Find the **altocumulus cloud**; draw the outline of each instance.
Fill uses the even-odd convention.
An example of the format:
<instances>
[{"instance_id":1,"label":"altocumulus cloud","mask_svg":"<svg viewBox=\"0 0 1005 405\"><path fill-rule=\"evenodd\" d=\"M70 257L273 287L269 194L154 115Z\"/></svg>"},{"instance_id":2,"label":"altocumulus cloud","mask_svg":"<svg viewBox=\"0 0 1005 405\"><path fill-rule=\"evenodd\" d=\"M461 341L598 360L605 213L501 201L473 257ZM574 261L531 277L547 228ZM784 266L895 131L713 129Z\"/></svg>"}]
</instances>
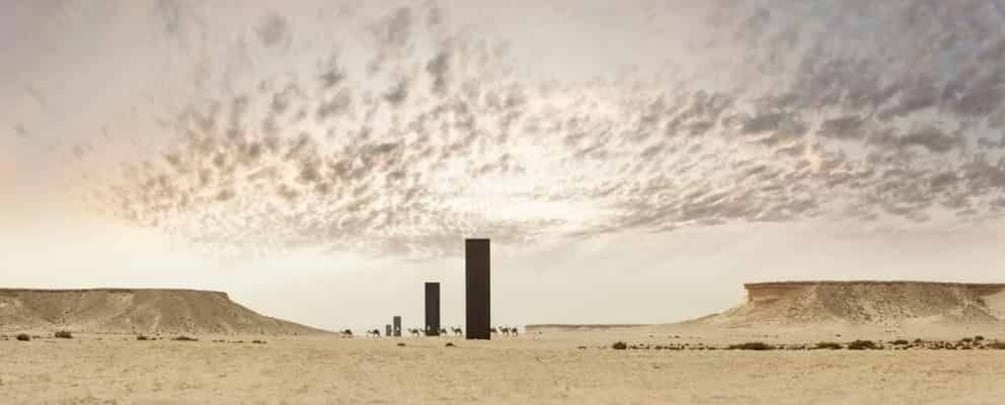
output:
<instances>
[{"instance_id":1,"label":"altocumulus cloud","mask_svg":"<svg viewBox=\"0 0 1005 405\"><path fill-rule=\"evenodd\" d=\"M649 79L639 75L589 81L538 81L518 72L523 67L502 42L469 27L451 26L450 10L427 3L403 6L357 24L358 36L325 42L312 71L262 75L224 92L208 91L157 120L172 139L153 153L123 163L121 175L93 181L98 209L134 224L154 227L198 243L283 249L307 246L419 257L456 254L460 236L489 236L505 243L528 243L542 237L579 237L630 230L661 231L734 222L798 221L810 218L927 221L936 216L972 221L999 215L1005 207L1005 164L1002 139L1005 129L1005 22L989 2L869 1L818 2L716 1L690 8L704 42L684 56L693 76ZM298 20L271 12L258 19L251 35L265 48L299 49ZM166 0L158 2L164 32L189 39L185 8ZM653 6L651 24L660 25L686 3ZM730 55L730 65L716 55Z\"/></svg>"}]
</instances>

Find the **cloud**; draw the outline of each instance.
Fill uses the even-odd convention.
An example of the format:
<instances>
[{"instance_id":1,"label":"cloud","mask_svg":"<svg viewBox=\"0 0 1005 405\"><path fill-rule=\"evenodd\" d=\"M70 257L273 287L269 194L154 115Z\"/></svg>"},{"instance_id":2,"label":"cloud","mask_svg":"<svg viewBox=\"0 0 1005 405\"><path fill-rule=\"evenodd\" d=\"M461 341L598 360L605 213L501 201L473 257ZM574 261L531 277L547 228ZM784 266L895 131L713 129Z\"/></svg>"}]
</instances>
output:
<instances>
[{"instance_id":1,"label":"cloud","mask_svg":"<svg viewBox=\"0 0 1005 405\"><path fill-rule=\"evenodd\" d=\"M276 13L270 13L263 17L256 30L258 38L264 47L268 48L279 47L286 47L292 39L292 36L290 24L286 18Z\"/></svg>"},{"instance_id":2,"label":"cloud","mask_svg":"<svg viewBox=\"0 0 1005 405\"><path fill-rule=\"evenodd\" d=\"M28 131L26 129L23 124L18 123L18 124L13 125L12 128L14 132L18 137L25 138L29 137Z\"/></svg>"},{"instance_id":3,"label":"cloud","mask_svg":"<svg viewBox=\"0 0 1005 405\"><path fill-rule=\"evenodd\" d=\"M514 71L517 60L476 30L449 26L448 11L429 6L396 9L364 23L363 61L354 65L342 49L317 57L316 69L304 74L265 73L232 93L202 93L177 115L163 118L175 135L165 148L124 166L122 179L98 185L109 202L102 208L131 223L153 227L201 243L281 249L306 246L422 257L457 254L457 238L485 235L509 243L529 243L546 237L579 237L632 230L668 232L685 227L740 222L799 221L817 217L925 221L941 215L983 216L1000 210L1005 181L1000 142L990 130L1004 121L1000 65L985 62L997 57L1002 35L974 8L942 4L925 9L907 1L785 8L758 1L747 5L712 1L706 21L721 20L695 31L717 45L691 51L696 79L680 77L641 86L635 79L540 82ZM274 13L263 19L257 34L266 48L299 41L295 26ZM953 47L938 48L954 30L930 21L974 20ZM718 64L724 46L738 67ZM877 45L871 38L891 38Z\"/></svg>"},{"instance_id":4,"label":"cloud","mask_svg":"<svg viewBox=\"0 0 1005 405\"><path fill-rule=\"evenodd\" d=\"M960 140L947 134L939 128L932 126L926 126L915 130L905 135L899 139L900 146L919 146L936 153L944 153L951 150L960 144Z\"/></svg>"}]
</instances>

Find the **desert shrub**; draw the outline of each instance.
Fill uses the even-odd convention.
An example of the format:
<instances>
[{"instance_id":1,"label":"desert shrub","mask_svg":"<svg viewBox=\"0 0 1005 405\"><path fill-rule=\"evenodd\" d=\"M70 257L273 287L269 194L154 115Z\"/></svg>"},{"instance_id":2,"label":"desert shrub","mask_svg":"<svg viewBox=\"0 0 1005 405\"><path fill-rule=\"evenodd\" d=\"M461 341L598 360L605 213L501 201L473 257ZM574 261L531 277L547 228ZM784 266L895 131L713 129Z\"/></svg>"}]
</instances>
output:
<instances>
[{"instance_id":1,"label":"desert shrub","mask_svg":"<svg viewBox=\"0 0 1005 405\"><path fill-rule=\"evenodd\" d=\"M969 344L970 343L974 340L973 339L969 337L967 337L962 339L961 338L960 342L963 343Z\"/></svg>"},{"instance_id":2,"label":"desert shrub","mask_svg":"<svg viewBox=\"0 0 1005 405\"><path fill-rule=\"evenodd\" d=\"M194 342L199 340L196 338L186 336L182 335L183 336L178 336L172 339L172 340L179 341Z\"/></svg>"},{"instance_id":3,"label":"desert shrub","mask_svg":"<svg viewBox=\"0 0 1005 405\"><path fill-rule=\"evenodd\" d=\"M848 350L874 350L879 349L878 345L874 342L869 340L855 340L847 345Z\"/></svg>"},{"instance_id":4,"label":"desert shrub","mask_svg":"<svg viewBox=\"0 0 1005 405\"><path fill-rule=\"evenodd\" d=\"M54 338L71 339L72 339L72 335L70 331L62 330L54 332Z\"/></svg>"},{"instance_id":5,"label":"desert shrub","mask_svg":"<svg viewBox=\"0 0 1005 405\"><path fill-rule=\"evenodd\" d=\"M985 347L992 349L1001 350L1005 350L1005 342L1000 342L997 341L990 343Z\"/></svg>"},{"instance_id":6,"label":"desert shrub","mask_svg":"<svg viewBox=\"0 0 1005 405\"><path fill-rule=\"evenodd\" d=\"M15 336L18 341L30 341L31 339L30 335L22 333Z\"/></svg>"},{"instance_id":7,"label":"desert shrub","mask_svg":"<svg viewBox=\"0 0 1005 405\"><path fill-rule=\"evenodd\" d=\"M451 342L447 342L445 345L445 347L455 347L455 345Z\"/></svg>"},{"instance_id":8,"label":"desert shrub","mask_svg":"<svg viewBox=\"0 0 1005 405\"><path fill-rule=\"evenodd\" d=\"M398 344L397 342L397 346L399 347L403 347L407 345L404 343L399 342Z\"/></svg>"},{"instance_id":9,"label":"desert shrub","mask_svg":"<svg viewBox=\"0 0 1005 405\"><path fill-rule=\"evenodd\" d=\"M843 345L839 343L835 342L819 342L815 345L814 349L826 349L835 350L842 349Z\"/></svg>"},{"instance_id":10,"label":"desert shrub","mask_svg":"<svg viewBox=\"0 0 1005 405\"><path fill-rule=\"evenodd\" d=\"M746 342L744 343L731 345L726 348L732 350L756 350L754 351L772 350L776 348L771 345L761 342Z\"/></svg>"},{"instance_id":11,"label":"desert shrub","mask_svg":"<svg viewBox=\"0 0 1005 405\"><path fill-rule=\"evenodd\" d=\"M978 342L980 342L984 340L985 339L982 335L978 335L973 338L973 341Z\"/></svg>"},{"instance_id":12,"label":"desert shrub","mask_svg":"<svg viewBox=\"0 0 1005 405\"><path fill-rule=\"evenodd\" d=\"M908 340L904 339L897 339L892 342L892 344L897 345L906 345L910 343Z\"/></svg>"},{"instance_id":13,"label":"desert shrub","mask_svg":"<svg viewBox=\"0 0 1005 405\"><path fill-rule=\"evenodd\" d=\"M623 341L619 341L614 343L613 343L611 347L615 350L623 350L627 349L628 345L624 342Z\"/></svg>"},{"instance_id":14,"label":"desert shrub","mask_svg":"<svg viewBox=\"0 0 1005 405\"><path fill-rule=\"evenodd\" d=\"M267 342L263 340L257 340L257 339L252 341L253 344L266 344Z\"/></svg>"}]
</instances>

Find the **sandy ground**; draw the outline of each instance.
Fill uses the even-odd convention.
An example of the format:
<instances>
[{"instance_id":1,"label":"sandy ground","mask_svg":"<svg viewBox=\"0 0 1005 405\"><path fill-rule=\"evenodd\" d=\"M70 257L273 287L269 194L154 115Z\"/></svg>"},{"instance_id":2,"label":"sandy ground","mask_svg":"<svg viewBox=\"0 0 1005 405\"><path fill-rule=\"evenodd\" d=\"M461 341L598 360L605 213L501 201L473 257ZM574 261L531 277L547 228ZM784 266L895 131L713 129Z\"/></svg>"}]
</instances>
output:
<instances>
[{"instance_id":1,"label":"sandy ground","mask_svg":"<svg viewBox=\"0 0 1005 405\"><path fill-rule=\"evenodd\" d=\"M646 403L1000 403L1005 396L1005 351L631 351L616 351L608 348L615 338L641 342L673 342L667 330L642 328L633 330L552 332L478 342L457 338L345 339L334 337L267 338L268 344L234 343L213 343L213 337L202 336L198 342L138 341L132 336L78 336L71 340L46 338L29 342L0 341L0 403L438 403ZM681 336L678 340L703 341L697 336ZM444 347L450 341L457 347Z\"/></svg>"}]
</instances>

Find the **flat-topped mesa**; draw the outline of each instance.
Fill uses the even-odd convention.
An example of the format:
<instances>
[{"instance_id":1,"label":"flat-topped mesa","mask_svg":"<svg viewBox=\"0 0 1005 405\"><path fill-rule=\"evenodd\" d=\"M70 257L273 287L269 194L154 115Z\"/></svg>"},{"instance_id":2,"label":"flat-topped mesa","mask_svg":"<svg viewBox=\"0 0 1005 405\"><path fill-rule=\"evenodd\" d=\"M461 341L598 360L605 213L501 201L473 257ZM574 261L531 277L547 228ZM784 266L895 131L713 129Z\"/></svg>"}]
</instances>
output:
<instances>
[{"instance_id":1,"label":"flat-topped mesa","mask_svg":"<svg viewBox=\"0 0 1005 405\"><path fill-rule=\"evenodd\" d=\"M38 289L16 288L0 288L0 295L8 295L22 293L41 293L64 294L87 293L103 292L113 294L130 294L140 292L188 293L211 294L216 295L229 300L229 296L226 292L210 290L184 289L178 288L89 288L67 289Z\"/></svg>"},{"instance_id":2,"label":"flat-topped mesa","mask_svg":"<svg viewBox=\"0 0 1005 405\"><path fill-rule=\"evenodd\" d=\"M265 334L270 335L323 333L324 331L287 321L261 315L230 300L225 292L183 289L109 288L79 289L5 289L0 289L0 331L66 329L79 332L98 333L114 333Z\"/></svg>"},{"instance_id":3,"label":"flat-topped mesa","mask_svg":"<svg viewBox=\"0 0 1005 405\"><path fill-rule=\"evenodd\" d=\"M748 296L745 304L704 320L711 323L748 324L794 324L836 322L871 324L897 323L915 320L976 323L1005 321L1005 284L910 281L782 281L744 284Z\"/></svg>"}]
</instances>

